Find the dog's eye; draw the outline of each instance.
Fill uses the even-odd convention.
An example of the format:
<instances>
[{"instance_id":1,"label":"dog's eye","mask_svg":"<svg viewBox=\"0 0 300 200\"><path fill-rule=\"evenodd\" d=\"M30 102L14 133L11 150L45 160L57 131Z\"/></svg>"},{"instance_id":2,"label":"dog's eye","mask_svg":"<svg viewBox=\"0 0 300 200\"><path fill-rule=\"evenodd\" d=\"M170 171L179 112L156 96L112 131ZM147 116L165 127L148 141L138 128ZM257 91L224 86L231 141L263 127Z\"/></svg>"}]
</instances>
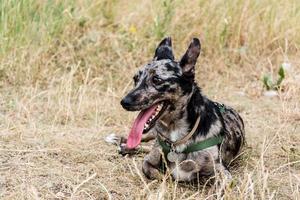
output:
<instances>
[{"instance_id":1,"label":"dog's eye","mask_svg":"<svg viewBox=\"0 0 300 200\"><path fill-rule=\"evenodd\" d=\"M155 85L159 85L163 83L164 81L160 78L156 76L154 76L152 80L152 81Z\"/></svg>"},{"instance_id":2,"label":"dog's eye","mask_svg":"<svg viewBox=\"0 0 300 200\"><path fill-rule=\"evenodd\" d=\"M133 78L135 86L139 80L139 76L137 75L136 74Z\"/></svg>"}]
</instances>

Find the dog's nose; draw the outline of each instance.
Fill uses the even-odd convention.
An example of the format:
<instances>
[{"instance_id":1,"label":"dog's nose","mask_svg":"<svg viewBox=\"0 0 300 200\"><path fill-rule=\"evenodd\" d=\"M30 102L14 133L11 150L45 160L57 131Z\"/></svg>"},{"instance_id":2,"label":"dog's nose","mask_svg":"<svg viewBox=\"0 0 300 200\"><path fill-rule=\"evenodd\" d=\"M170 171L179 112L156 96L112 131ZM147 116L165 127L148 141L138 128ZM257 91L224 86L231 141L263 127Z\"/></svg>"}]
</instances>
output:
<instances>
[{"instance_id":1,"label":"dog's nose","mask_svg":"<svg viewBox=\"0 0 300 200\"><path fill-rule=\"evenodd\" d=\"M132 98L128 96L125 97L121 100L121 104L124 109L128 109L132 104Z\"/></svg>"}]
</instances>

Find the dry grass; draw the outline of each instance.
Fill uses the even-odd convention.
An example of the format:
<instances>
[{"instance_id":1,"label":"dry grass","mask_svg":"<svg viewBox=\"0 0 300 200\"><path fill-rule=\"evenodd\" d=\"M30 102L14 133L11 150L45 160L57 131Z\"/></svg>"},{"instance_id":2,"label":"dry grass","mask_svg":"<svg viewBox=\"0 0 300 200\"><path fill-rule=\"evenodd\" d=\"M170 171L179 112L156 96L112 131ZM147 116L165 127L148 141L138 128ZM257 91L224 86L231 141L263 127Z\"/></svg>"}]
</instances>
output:
<instances>
[{"instance_id":1,"label":"dry grass","mask_svg":"<svg viewBox=\"0 0 300 200\"><path fill-rule=\"evenodd\" d=\"M151 59L155 46L163 36L169 35L173 37L177 59L183 53L192 36L199 36L202 41L203 51L197 67L197 79L205 94L211 98L231 105L239 110L246 123L247 145L237 166L232 167L234 181L225 191L225 199L300 199L300 54L299 49L300 33L300 4L298 0L240 1L201 0L197 1L168 0L160 1L105 1L50 1L10 0L0 2L0 157L0 199L7 199L145 199L194 199L214 197L219 199L221 191L202 185L176 183L167 177L162 181L150 181L144 178L140 171L143 154L132 157L122 157L117 154L116 148L105 143L103 139L109 132L127 136L133 117L136 113L125 112L119 104L120 99L131 86L131 78L137 67ZM291 66L278 97L269 98L263 95L264 90L261 78L266 73L275 73L283 62L289 62Z\"/></svg>"}]
</instances>

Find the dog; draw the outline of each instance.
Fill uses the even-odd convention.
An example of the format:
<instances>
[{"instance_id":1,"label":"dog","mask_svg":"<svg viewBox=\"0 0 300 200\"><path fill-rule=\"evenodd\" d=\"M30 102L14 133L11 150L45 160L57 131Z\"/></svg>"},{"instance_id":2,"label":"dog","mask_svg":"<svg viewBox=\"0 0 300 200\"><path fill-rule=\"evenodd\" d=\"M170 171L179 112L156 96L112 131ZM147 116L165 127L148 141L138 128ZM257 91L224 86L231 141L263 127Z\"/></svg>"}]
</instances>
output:
<instances>
[{"instance_id":1,"label":"dog","mask_svg":"<svg viewBox=\"0 0 300 200\"><path fill-rule=\"evenodd\" d=\"M194 37L185 53L179 61L175 61L172 46L171 38L167 37L161 41L155 51L154 57L151 61L140 68L133 78L134 82L134 87L121 101L122 107L128 111L141 111L134 122L127 140L121 141L121 152L125 153L131 150L136 150L142 140L148 140L155 139L155 143L149 153L145 156L142 167L143 174L150 179L159 179L161 176L162 166L167 167L170 171L173 178L178 181L191 181L200 176L211 176L217 173L224 175L227 179L231 179L231 175L227 167L230 163L240 152L245 142L245 132L243 120L239 114L232 108L223 104L212 101L202 94L201 90L195 81L195 67L201 48L200 40Z\"/></svg>"}]
</instances>

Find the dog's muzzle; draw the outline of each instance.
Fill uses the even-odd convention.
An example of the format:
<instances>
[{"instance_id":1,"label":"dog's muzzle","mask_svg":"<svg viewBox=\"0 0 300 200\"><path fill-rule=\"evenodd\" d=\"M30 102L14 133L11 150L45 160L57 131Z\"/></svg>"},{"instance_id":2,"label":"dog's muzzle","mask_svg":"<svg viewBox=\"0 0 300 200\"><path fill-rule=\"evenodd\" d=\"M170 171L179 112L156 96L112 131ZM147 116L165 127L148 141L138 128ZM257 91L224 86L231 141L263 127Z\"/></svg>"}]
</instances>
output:
<instances>
[{"instance_id":1,"label":"dog's muzzle","mask_svg":"<svg viewBox=\"0 0 300 200\"><path fill-rule=\"evenodd\" d=\"M133 105L133 101L131 97L129 96L127 96L123 98L120 103L124 109L129 110L130 110L130 109Z\"/></svg>"}]
</instances>

